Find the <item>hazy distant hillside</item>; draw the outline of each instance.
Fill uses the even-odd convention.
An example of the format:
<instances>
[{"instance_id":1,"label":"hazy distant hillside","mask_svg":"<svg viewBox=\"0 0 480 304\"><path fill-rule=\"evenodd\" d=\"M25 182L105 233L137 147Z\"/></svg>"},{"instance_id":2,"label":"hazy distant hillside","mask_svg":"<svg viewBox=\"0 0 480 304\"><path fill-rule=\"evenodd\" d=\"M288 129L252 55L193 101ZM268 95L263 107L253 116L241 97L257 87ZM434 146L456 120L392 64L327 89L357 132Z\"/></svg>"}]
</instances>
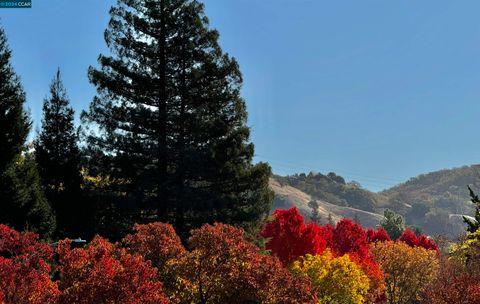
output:
<instances>
[{"instance_id":1,"label":"hazy distant hillside","mask_svg":"<svg viewBox=\"0 0 480 304\"><path fill-rule=\"evenodd\" d=\"M332 210L339 207L346 208L341 210L365 211L369 214L381 215L386 207L403 215L408 225L418 226L426 233L432 235L443 234L453 238L465 230L461 215L473 215L474 211L473 206L469 201L467 185L471 185L474 190L480 194L480 164L447 170L443 170L422 175L412 178L406 182L379 193L375 193L362 188L358 183L347 181L334 173L329 173L325 175L320 173L298 174L287 176L274 176L274 180L277 186L271 186L276 194L275 207L279 209L283 203L287 206L296 205L305 215L312 211L308 206L308 202L313 199L331 206L325 216L330 212L336 217L355 217L355 211L349 216L344 212L338 213ZM285 195L286 189L295 195Z\"/></svg>"},{"instance_id":2,"label":"hazy distant hillside","mask_svg":"<svg viewBox=\"0 0 480 304\"><path fill-rule=\"evenodd\" d=\"M406 182L381 192L383 198L388 198L383 203L395 210L403 214L406 218L407 222L420 226L427 231L434 231L440 233L447 231L452 231L457 232L463 225L459 214L473 215L474 211L473 206L469 201L469 197L467 185L471 185L474 191L480 192L480 165L473 165L459 168L438 171L417 176Z\"/></svg>"}]
</instances>

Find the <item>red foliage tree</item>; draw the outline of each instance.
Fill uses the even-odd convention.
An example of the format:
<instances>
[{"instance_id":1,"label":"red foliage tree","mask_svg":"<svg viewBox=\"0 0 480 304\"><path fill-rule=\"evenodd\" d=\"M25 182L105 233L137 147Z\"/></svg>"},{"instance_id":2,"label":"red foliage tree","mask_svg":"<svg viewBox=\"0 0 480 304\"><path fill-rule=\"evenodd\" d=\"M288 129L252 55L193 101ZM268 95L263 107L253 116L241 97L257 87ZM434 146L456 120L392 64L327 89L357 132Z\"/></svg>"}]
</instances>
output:
<instances>
[{"instance_id":1,"label":"red foliage tree","mask_svg":"<svg viewBox=\"0 0 480 304\"><path fill-rule=\"evenodd\" d=\"M349 219L343 219L339 221L334 229L330 228L325 229L332 231L332 236L328 243L328 247L332 248L335 255L340 256L348 254L353 261L359 265L370 280L370 286L367 297L367 301L370 303L378 300L382 298L384 287L384 274L379 265L372 260L369 251L369 238L367 233L363 227ZM379 241L385 239L386 232L383 229L373 234L370 231L370 236L374 239Z\"/></svg>"},{"instance_id":2,"label":"red foliage tree","mask_svg":"<svg viewBox=\"0 0 480 304\"><path fill-rule=\"evenodd\" d=\"M274 213L274 220L266 225L260 235L269 239L265 247L279 258L282 263L286 265L301 256L308 254L322 254L326 247L327 243L324 233L328 233L328 230L324 229L313 223L306 225L303 217L295 207L287 210L276 210Z\"/></svg>"},{"instance_id":3,"label":"red foliage tree","mask_svg":"<svg viewBox=\"0 0 480 304\"><path fill-rule=\"evenodd\" d=\"M368 229L366 233L367 235L367 239L368 243L383 242L392 240L391 239L386 230L382 227L381 227L377 230L376 230L372 228Z\"/></svg>"},{"instance_id":4,"label":"red foliage tree","mask_svg":"<svg viewBox=\"0 0 480 304\"><path fill-rule=\"evenodd\" d=\"M428 250L434 250L438 252L439 252L439 249L437 244L430 238L424 235L417 237L413 231L408 228L407 228L397 241L399 241L403 242L412 247L422 247Z\"/></svg>"},{"instance_id":5,"label":"red foliage tree","mask_svg":"<svg viewBox=\"0 0 480 304\"><path fill-rule=\"evenodd\" d=\"M315 223L308 223L303 231L302 237L305 243L304 247L303 249L305 253L303 255L307 253L322 254L327 246L327 243L331 241L332 233L331 235L329 229L321 226Z\"/></svg>"},{"instance_id":6,"label":"red foliage tree","mask_svg":"<svg viewBox=\"0 0 480 304\"><path fill-rule=\"evenodd\" d=\"M330 248L334 247L333 246L332 244L333 244L334 231L335 229L332 225L328 224L326 225L320 226L321 234L326 243L326 246Z\"/></svg>"},{"instance_id":7,"label":"red foliage tree","mask_svg":"<svg viewBox=\"0 0 480 304\"><path fill-rule=\"evenodd\" d=\"M39 242L37 234L27 232L25 233L20 233L4 225L0 225L0 303L5 304L27 304L53 303L59 294L58 286L49 278L50 268L49 263L52 263L53 251L48 244Z\"/></svg>"},{"instance_id":8,"label":"red foliage tree","mask_svg":"<svg viewBox=\"0 0 480 304\"><path fill-rule=\"evenodd\" d=\"M405 243L411 247L417 247L418 245L418 241L417 237L413 231L411 229L407 228L403 233L398 240Z\"/></svg>"},{"instance_id":9,"label":"red foliage tree","mask_svg":"<svg viewBox=\"0 0 480 304\"><path fill-rule=\"evenodd\" d=\"M374 262L370 255L367 234L363 227L349 219L344 219L338 222L333 232L332 244L331 245L336 255L339 256L346 254L350 256L353 261L359 265L370 280L370 286L367 297L367 301L370 303L375 302L383 296L384 284L384 276L383 272L377 263Z\"/></svg>"},{"instance_id":10,"label":"red foliage tree","mask_svg":"<svg viewBox=\"0 0 480 304\"><path fill-rule=\"evenodd\" d=\"M348 253L356 256L360 259L367 259L369 256L369 249L367 240L367 236L365 230L359 225L355 223L349 219L343 219L338 222L333 233L333 241L332 248L335 254L339 256Z\"/></svg>"},{"instance_id":11,"label":"red foliage tree","mask_svg":"<svg viewBox=\"0 0 480 304\"><path fill-rule=\"evenodd\" d=\"M418 246L422 247L428 250L435 250L435 251L439 252L439 248L435 241L432 239L424 235L420 235L422 236L418 237Z\"/></svg>"},{"instance_id":12,"label":"red foliage tree","mask_svg":"<svg viewBox=\"0 0 480 304\"><path fill-rule=\"evenodd\" d=\"M176 285L175 290L171 290L171 302L176 303L239 303L316 303L314 295L307 280L292 276L275 257L261 254L260 249L245 240L244 231L224 224L216 224L212 225L205 225L193 231L188 241L191 251L184 254L179 258L170 260L168 264L176 275L175 279Z\"/></svg>"},{"instance_id":13,"label":"red foliage tree","mask_svg":"<svg viewBox=\"0 0 480 304\"><path fill-rule=\"evenodd\" d=\"M169 302L162 290L162 283L156 280L156 269L150 266L149 262L145 262L141 256L128 253L125 249L120 248L99 237L95 237L93 241L85 248L70 249L70 240L61 241L58 247L59 259L58 270L60 274L59 286L62 291L58 304L117 303L127 304L146 303L156 304Z\"/></svg>"}]
</instances>

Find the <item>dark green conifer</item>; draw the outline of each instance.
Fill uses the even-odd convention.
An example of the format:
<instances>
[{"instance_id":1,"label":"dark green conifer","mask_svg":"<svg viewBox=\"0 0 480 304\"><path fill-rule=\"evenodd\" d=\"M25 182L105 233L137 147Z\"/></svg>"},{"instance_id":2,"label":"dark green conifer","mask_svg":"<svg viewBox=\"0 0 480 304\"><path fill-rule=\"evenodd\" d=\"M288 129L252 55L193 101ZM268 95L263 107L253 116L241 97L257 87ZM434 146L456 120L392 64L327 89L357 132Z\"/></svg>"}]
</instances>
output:
<instances>
[{"instance_id":1,"label":"dark green conifer","mask_svg":"<svg viewBox=\"0 0 480 304\"><path fill-rule=\"evenodd\" d=\"M474 192L471 188L472 187L468 186L469 193L470 195L471 201L475 206L475 212L474 219L471 219L464 216L463 219L464 221L467 225L467 231L473 233L477 231L480 227L480 198Z\"/></svg>"},{"instance_id":2,"label":"dark green conifer","mask_svg":"<svg viewBox=\"0 0 480 304\"><path fill-rule=\"evenodd\" d=\"M60 70L58 70L50 87L50 95L44 100L42 126L35 143L35 156L47 198L51 204L56 215L58 237L76 237L82 234L82 222L87 220L82 209L80 186L81 182L80 169L80 153L77 145L78 137L74 124L74 111L71 106L65 89L60 77Z\"/></svg>"},{"instance_id":3,"label":"dark green conifer","mask_svg":"<svg viewBox=\"0 0 480 304\"><path fill-rule=\"evenodd\" d=\"M45 237L50 236L55 226L55 221L48 203L42 191L36 165L33 159L26 149L25 142L29 133L31 124L29 116L24 109L25 94L19 80L10 63L11 52L7 44L7 39L3 29L0 29L0 223L7 224L18 230L29 230L41 233Z\"/></svg>"},{"instance_id":4,"label":"dark green conifer","mask_svg":"<svg viewBox=\"0 0 480 304\"><path fill-rule=\"evenodd\" d=\"M321 220L321 217L319 213L319 205L317 201L315 200L311 200L308 204L309 208L311 208L311 211L310 220L315 223L320 224Z\"/></svg>"},{"instance_id":5,"label":"dark green conifer","mask_svg":"<svg viewBox=\"0 0 480 304\"><path fill-rule=\"evenodd\" d=\"M387 209L384 212L384 219L381 221L380 226L384 228L392 240L397 240L403 233L405 229L405 225L403 217L399 214L398 214L391 210Z\"/></svg>"},{"instance_id":6,"label":"dark green conifer","mask_svg":"<svg viewBox=\"0 0 480 304\"><path fill-rule=\"evenodd\" d=\"M23 155L19 155L13 163L7 167L0 177L0 222L8 225L18 230L23 230L37 232L46 238L51 237L56 226L55 218L48 202L43 192L40 179L35 161L31 154L26 153Z\"/></svg>"},{"instance_id":7,"label":"dark green conifer","mask_svg":"<svg viewBox=\"0 0 480 304\"><path fill-rule=\"evenodd\" d=\"M108 174L119 201L134 204L134 208L127 209L135 221L165 220L173 223L184 237L187 231L205 222L219 221L242 225L262 220L268 213L273 198L267 184L271 169L265 164L251 165L255 147L249 141L250 129L246 126L247 118L245 103L240 94L242 79L237 62L222 51L218 44L218 32L210 29L201 3L191 0L119 0L110 12L111 18L105 37L113 56L99 56L100 69L90 68L89 75L98 92L83 120L90 129L85 132L91 162L97 166L90 166L90 174Z\"/></svg>"}]
</instances>

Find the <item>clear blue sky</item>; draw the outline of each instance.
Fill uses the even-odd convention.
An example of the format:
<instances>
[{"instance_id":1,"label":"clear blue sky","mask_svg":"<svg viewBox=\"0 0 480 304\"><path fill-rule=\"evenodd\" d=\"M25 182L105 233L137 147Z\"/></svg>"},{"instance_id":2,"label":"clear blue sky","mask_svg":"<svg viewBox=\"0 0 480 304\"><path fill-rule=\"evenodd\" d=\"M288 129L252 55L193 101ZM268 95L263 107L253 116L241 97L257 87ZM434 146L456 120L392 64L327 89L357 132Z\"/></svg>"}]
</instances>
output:
<instances>
[{"instance_id":1,"label":"clear blue sky","mask_svg":"<svg viewBox=\"0 0 480 304\"><path fill-rule=\"evenodd\" d=\"M205 0L206 10L212 26L220 30L222 48L238 59L244 76L243 95L248 103L249 123L253 130L252 139L256 146L256 160L268 161L277 175L314 170L322 172L334 171L350 180L356 180L368 189L379 190L421 173L480 162L480 0L453 1L449 0L398 1L344 0ZM33 0L33 9L0 9L0 15L14 53L14 65L28 94L28 104L37 127L40 121L41 103L56 68L60 67L72 102L78 113L87 107L95 91L88 81L86 74L89 65L95 65L98 54L107 51L102 36L108 20L108 9L114 0Z\"/></svg>"}]
</instances>

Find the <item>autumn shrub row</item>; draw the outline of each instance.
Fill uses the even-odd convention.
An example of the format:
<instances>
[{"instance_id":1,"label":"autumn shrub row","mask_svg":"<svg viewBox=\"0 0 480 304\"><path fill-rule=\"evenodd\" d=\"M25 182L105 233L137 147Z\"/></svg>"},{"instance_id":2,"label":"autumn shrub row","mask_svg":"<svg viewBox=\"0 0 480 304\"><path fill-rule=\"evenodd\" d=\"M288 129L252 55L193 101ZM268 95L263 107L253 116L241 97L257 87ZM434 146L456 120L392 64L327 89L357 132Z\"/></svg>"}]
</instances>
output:
<instances>
[{"instance_id":1,"label":"autumn shrub row","mask_svg":"<svg viewBox=\"0 0 480 304\"><path fill-rule=\"evenodd\" d=\"M206 225L192 232L188 242L189 251L184 247L170 225L159 223L136 225L134 234L126 236L122 243L113 244L100 237L96 237L84 248L71 248L69 240L60 241L56 249L40 241L35 233L18 233L5 225L0 225L0 303L10 304L43 303L120 303L124 304L143 303L311 303L315 302L308 279L294 276L274 257L262 254L259 248L246 241L243 230L222 224Z\"/></svg>"},{"instance_id":2,"label":"autumn shrub row","mask_svg":"<svg viewBox=\"0 0 480 304\"><path fill-rule=\"evenodd\" d=\"M0 224L0 304L49 303L61 304L74 303L136 303L353 303L477 303L480 293L479 274L466 270L480 266L480 244L471 237L456 248L450 258L442 257L436 244L426 236L417 236L408 230L396 241L391 241L384 229L366 229L348 219L342 220L334 226L306 223L296 209L276 211L271 221L265 225L260 234L266 241L266 252L250 242L243 230L222 224L205 225L192 231L186 245L183 245L171 225L160 223L135 225L133 233L114 244L98 236L83 248L72 248L69 240L60 241L54 246L40 241L37 235L28 232L22 233ZM469 290L465 301L465 293L461 290Z\"/></svg>"}]
</instances>

